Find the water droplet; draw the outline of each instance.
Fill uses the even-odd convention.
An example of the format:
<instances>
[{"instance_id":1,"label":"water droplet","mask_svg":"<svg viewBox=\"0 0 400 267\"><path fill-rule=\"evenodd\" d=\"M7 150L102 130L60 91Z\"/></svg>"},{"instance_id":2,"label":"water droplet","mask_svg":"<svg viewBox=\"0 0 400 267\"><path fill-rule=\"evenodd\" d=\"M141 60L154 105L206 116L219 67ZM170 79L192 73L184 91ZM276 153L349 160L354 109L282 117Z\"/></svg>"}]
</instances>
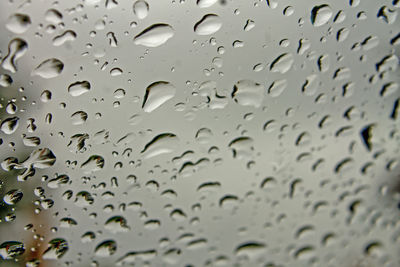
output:
<instances>
[{"instance_id":1,"label":"water droplet","mask_svg":"<svg viewBox=\"0 0 400 267\"><path fill-rule=\"evenodd\" d=\"M397 15L397 10L390 9L386 6L382 6L379 10L377 14L377 17L381 19L388 24L392 24L396 21Z\"/></svg>"},{"instance_id":2,"label":"water droplet","mask_svg":"<svg viewBox=\"0 0 400 267\"><path fill-rule=\"evenodd\" d=\"M110 75L116 77L114 76L118 76L122 74L123 73L122 69L118 68L114 68L110 70Z\"/></svg>"},{"instance_id":3,"label":"water droplet","mask_svg":"<svg viewBox=\"0 0 400 267\"><path fill-rule=\"evenodd\" d=\"M147 2L143 0L137 0L133 5L133 10L134 14L139 18L137 19L143 19L147 17L149 12L149 6Z\"/></svg>"},{"instance_id":4,"label":"water droplet","mask_svg":"<svg viewBox=\"0 0 400 267\"><path fill-rule=\"evenodd\" d=\"M10 87L8 86L12 85L13 81L12 77L10 75L6 74L0 74L0 86L3 87Z\"/></svg>"},{"instance_id":5,"label":"water droplet","mask_svg":"<svg viewBox=\"0 0 400 267\"><path fill-rule=\"evenodd\" d=\"M96 155L91 155L81 166L81 168L87 172L93 172L101 170L104 167L105 163L104 159L102 156Z\"/></svg>"},{"instance_id":6,"label":"water droplet","mask_svg":"<svg viewBox=\"0 0 400 267\"><path fill-rule=\"evenodd\" d=\"M88 243L93 241L96 237L95 233L94 233L90 231L85 233L81 236L81 242L84 243Z\"/></svg>"},{"instance_id":7,"label":"water droplet","mask_svg":"<svg viewBox=\"0 0 400 267\"><path fill-rule=\"evenodd\" d=\"M0 255L4 261L5 260L13 259L16 257L21 255L25 252L25 248L23 243L22 242L14 241L5 241L7 242L3 242L0 246Z\"/></svg>"},{"instance_id":8,"label":"water droplet","mask_svg":"<svg viewBox=\"0 0 400 267\"><path fill-rule=\"evenodd\" d=\"M68 86L68 92L69 92L71 96L75 97L80 96L90 91L91 87L91 84L87 81L78 81L73 83Z\"/></svg>"},{"instance_id":9,"label":"water droplet","mask_svg":"<svg viewBox=\"0 0 400 267\"><path fill-rule=\"evenodd\" d=\"M201 8L206 8L210 7L215 4L218 0L197 0L197 6Z\"/></svg>"},{"instance_id":10,"label":"water droplet","mask_svg":"<svg viewBox=\"0 0 400 267\"><path fill-rule=\"evenodd\" d=\"M6 193L3 198L4 203L5 203L8 205L14 205L18 203L18 202L22 200L23 196L23 195L22 191L17 189L13 189Z\"/></svg>"},{"instance_id":11,"label":"water droplet","mask_svg":"<svg viewBox=\"0 0 400 267\"><path fill-rule=\"evenodd\" d=\"M65 43L74 41L77 37L77 35L74 31L70 30L68 30L62 33L63 34L58 35L53 38L52 42L54 46L60 46L64 44Z\"/></svg>"},{"instance_id":12,"label":"water droplet","mask_svg":"<svg viewBox=\"0 0 400 267\"><path fill-rule=\"evenodd\" d=\"M302 87L302 92L306 95L310 96L314 95L317 91L319 84L318 74L312 74L308 76Z\"/></svg>"},{"instance_id":13,"label":"water droplet","mask_svg":"<svg viewBox=\"0 0 400 267\"><path fill-rule=\"evenodd\" d=\"M272 97L277 97L281 95L286 88L287 86L287 80L285 79L281 80L277 80L273 82L270 86L268 90L268 94Z\"/></svg>"},{"instance_id":14,"label":"water droplet","mask_svg":"<svg viewBox=\"0 0 400 267\"><path fill-rule=\"evenodd\" d=\"M285 53L276 58L271 64L270 67L270 71L273 72L278 72L282 74L283 74L287 72L291 69L292 66L294 61L293 56L291 53Z\"/></svg>"},{"instance_id":15,"label":"water droplet","mask_svg":"<svg viewBox=\"0 0 400 267\"><path fill-rule=\"evenodd\" d=\"M153 24L134 37L134 44L139 45L141 45L149 47L157 47L165 43L171 38L174 36L174 31L172 27L170 25L166 24Z\"/></svg>"},{"instance_id":16,"label":"water droplet","mask_svg":"<svg viewBox=\"0 0 400 267\"><path fill-rule=\"evenodd\" d=\"M93 204L94 200L94 199L90 193L86 191L81 191L76 194L75 203L78 207L87 207Z\"/></svg>"},{"instance_id":17,"label":"water droplet","mask_svg":"<svg viewBox=\"0 0 400 267\"><path fill-rule=\"evenodd\" d=\"M14 133L17 129L19 125L19 118L17 117L11 117L11 118L4 119L0 126L0 128L4 133L9 135Z\"/></svg>"},{"instance_id":18,"label":"water droplet","mask_svg":"<svg viewBox=\"0 0 400 267\"><path fill-rule=\"evenodd\" d=\"M255 22L253 20L249 19L246 21L245 27L244 25L244 30L247 31L249 31L255 27Z\"/></svg>"},{"instance_id":19,"label":"water droplet","mask_svg":"<svg viewBox=\"0 0 400 267\"><path fill-rule=\"evenodd\" d=\"M23 144L26 146L32 147L36 147L36 146L40 145L41 141L39 137L32 137L24 136L23 139Z\"/></svg>"},{"instance_id":20,"label":"water droplet","mask_svg":"<svg viewBox=\"0 0 400 267\"><path fill-rule=\"evenodd\" d=\"M117 248L117 243L113 240L106 240L97 245L95 249L95 255L99 257L108 257L112 255L116 252Z\"/></svg>"},{"instance_id":21,"label":"water droplet","mask_svg":"<svg viewBox=\"0 0 400 267\"><path fill-rule=\"evenodd\" d=\"M175 96L176 90L175 86L168 82L162 81L151 83L146 89L142 107L145 112L151 112L156 109Z\"/></svg>"},{"instance_id":22,"label":"water droplet","mask_svg":"<svg viewBox=\"0 0 400 267\"><path fill-rule=\"evenodd\" d=\"M333 12L330 6L326 4L322 4L324 5L314 6L311 12L311 23L316 27L322 26L326 24L331 18L333 14Z\"/></svg>"},{"instance_id":23,"label":"water droplet","mask_svg":"<svg viewBox=\"0 0 400 267\"><path fill-rule=\"evenodd\" d=\"M300 260L305 260L309 259L314 256L314 247L310 246L305 246L300 248L295 252L294 257Z\"/></svg>"},{"instance_id":24,"label":"water droplet","mask_svg":"<svg viewBox=\"0 0 400 267\"><path fill-rule=\"evenodd\" d=\"M63 62L55 58L51 58L43 61L32 71L31 75L34 76L36 75L46 79L53 78L59 76L63 70L64 66Z\"/></svg>"},{"instance_id":25,"label":"water droplet","mask_svg":"<svg viewBox=\"0 0 400 267\"><path fill-rule=\"evenodd\" d=\"M8 30L16 34L21 34L27 31L31 24L31 20L29 16L25 14L16 13L16 14L11 15L8 19L5 25Z\"/></svg>"},{"instance_id":26,"label":"water droplet","mask_svg":"<svg viewBox=\"0 0 400 267\"><path fill-rule=\"evenodd\" d=\"M127 220L124 217L120 216L114 216L110 218L105 222L104 228L111 232L115 233L120 232L126 232L130 230L130 228L127 224Z\"/></svg>"},{"instance_id":27,"label":"water droplet","mask_svg":"<svg viewBox=\"0 0 400 267\"><path fill-rule=\"evenodd\" d=\"M229 148L231 148L233 153L233 157L236 158L240 159L244 158L248 158L252 155L254 150L253 143L253 139L249 137L238 137L230 142L229 144Z\"/></svg>"},{"instance_id":28,"label":"water droplet","mask_svg":"<svg viewBox=\"0 0 400 267\"><path fill-rule=\"evenodd\" d=\"M48 22L56 24L61 23L63 18L62 14L57 10L55 9L48 9L45 14L45 18Z\"/></svg>"},{"instance_id":29,"label":"water droplet","mask_svg":"<svg viewBox=\"0 0 400 267\"><path fill-rule=\"evenodd\" d=\"M11 40L8 46L8 53L4 58L2 62L2 65L4 69L9 71L13 73L17 72L17 68L16 64L17 60L23 56L27 51L28 50L28 46L27 42L22 39L18 38Z\"/></svg>"},{"instance_id":30,"label":"water droplet","mask_svg":"<svg viewBox=\"0 0 400 267\"><path fill-rule=\"evenodd\" d=\"M249 80L241 80L234 84L233 90L231 95L235 102L241 105L246 106L252 106L256 108L260 107L262 103L264 94L264 87L261 85L253 81Z\"/></svg>"},{"instance_id":31,"label":"water droplet","mask_svg":"<svg viewBox=\"0 0 400 267\"><path fill-rule=\"evenodd\" d=\"M347 28L343 28L339 30L338 30L336 38L338 42L342 42L346 40L350 33L350 30Z\"/></svg>"},{"instance_id":32,"label":"water droplet","mask_svg":"<svg viewBox=\"0 0 400 267\"><path fill-rule=\"evenodd\" d=\"M155 258L157 254L156 250L148 250L144 251L135 251L129 252L116 261L116 265L119 266L131 265L135 264L139 260L146 262L147 262Z\"/></svg>"},{"instance_id":33,"label":"water droplet","mask_svg":"<svg viewBox=\"0 0 400 267\"><path fill-rule=\"evenodd\" d=\"M164 133L159 135L158 135L145 145L144 149L140 152L143 154L144 158L149 158L157 156L162 154L169 153L173 152L178 146L179 144L179 140L177 136L171 133Z\"/></svg>"},{"instance_id":34,"label":"water droplet","mask_svg":"<svg viewBox=\"0 0 400 267\"><path fill-rule=\"evenodd\" d=\"M48 181L47 186L50 188L55 189L65 185L70 181L69 176L64 174L60 174L62 175L58 175L54 178Z\"/></svg>"},{"instance_id":35,"label":"water droplet","mask_svg":"<svg viewBox=\"0 0 400 267\"><path fill-rule=\"evenodd\" d=\"M181 209L174 209L170 214L170 216L174 221L181 222L185 220L187 216Z\"/></svg>"},{"instance_id":36,"label":"water droplet","mask_svg":"<svg viewBox=\"0 0 400 267\"><path fill-rule=\"evenodd\" d=\"M203 16L201 20L200 20L195 24L194 29L195 33L199 35L210 35L216 33L222 26L222 22L219 16L218 16L214 14L208 14L204 16Z\"/></svg>"},{"instance_id":37,"label":"water droplet","mask_svg":"<svg viewBox=\"0 0 400 267\"><path fill-rule=\"evenodd\" d=\"M245 242L247 243L243 243L237 246L235 250L235 254L238 256L245 256L251 259L253 259L256 257L260 256L260 254L264 253L266 248L266 245L260 242Z\"/></svg>"},{"instance_id":38,"label":"water droplet","mask_svg":"<svg viewBox=\"0 0 400 267\"><path fill-rule=\"evenodd\" d=\"M69 249L68 244L66 240L61 238L55 238L48 242L48 248L44 251L43 255L43 259L55 260L61 258L68 250Z\"/></svg>"},{"instance_id":39,"label":"water droplet","mask_svg":"<svg viewBox=\"0 0 400 267\"><path fill-rule=\"evenodd\" d=\"M80 125L85 123L88 117L88 114L86 112L82 111L77 111L71 115L71 120L73 125Z\"/></svg>"}]
</instances>

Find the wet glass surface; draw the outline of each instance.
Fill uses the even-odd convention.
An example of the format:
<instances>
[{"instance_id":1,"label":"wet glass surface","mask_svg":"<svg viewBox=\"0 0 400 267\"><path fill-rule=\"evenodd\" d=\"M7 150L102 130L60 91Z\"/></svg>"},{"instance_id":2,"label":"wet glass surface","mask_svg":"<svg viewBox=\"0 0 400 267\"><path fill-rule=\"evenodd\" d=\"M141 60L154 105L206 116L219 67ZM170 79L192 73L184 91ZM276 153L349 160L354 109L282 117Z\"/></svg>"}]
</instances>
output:
<instances>
[{"instance_id":1,"label":"wet glass surface","mask_svg":"<svg viewBox=\"0 0 400 267\"><path fill-rule=\"evenodd\" d=\"M187 0L173 1L139 0L135 1L109 0L32 1L9 0L0 2L0 266L299 266L400 267L400 116L399 67L400 41L399 0L367 1Z\"/></svg>"}]
</instances>

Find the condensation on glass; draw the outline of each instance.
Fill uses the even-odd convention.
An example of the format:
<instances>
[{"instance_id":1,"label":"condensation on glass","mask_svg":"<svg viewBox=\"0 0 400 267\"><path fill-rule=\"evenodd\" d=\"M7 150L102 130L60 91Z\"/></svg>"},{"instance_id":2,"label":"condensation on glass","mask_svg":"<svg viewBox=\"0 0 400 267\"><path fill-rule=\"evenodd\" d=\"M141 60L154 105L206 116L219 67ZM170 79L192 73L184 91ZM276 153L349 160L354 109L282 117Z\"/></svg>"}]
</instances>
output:
<instances>
[{"instance_id":1,"label":"condensation on glass","mask_svg":"<svg viewBox=\"0 0 400 267\"><path fill-rule=\"evenodd\" d=\"M300 266L400 267L400 92L399 88L400 0L283 1L271 0L71 0L67 1L5 0L0 2L0 266L263 266L267 267Z\"/></svg>"}]
</instances>

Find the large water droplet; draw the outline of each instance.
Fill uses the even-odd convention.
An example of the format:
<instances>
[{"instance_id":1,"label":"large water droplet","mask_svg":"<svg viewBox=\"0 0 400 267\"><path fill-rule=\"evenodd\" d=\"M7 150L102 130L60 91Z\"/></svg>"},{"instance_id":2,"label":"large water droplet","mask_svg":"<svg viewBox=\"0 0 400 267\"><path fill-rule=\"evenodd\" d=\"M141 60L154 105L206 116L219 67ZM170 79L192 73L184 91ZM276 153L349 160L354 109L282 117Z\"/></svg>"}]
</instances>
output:
<instances>
[{"instance_id":1,"label":"large water droplet","mask_svg":"<svg viewBox=\"0 0 400 267\"><path fill-rule=\"evenodd\" d=\"M19 118L17 117L13 117L3 120L3 122L1 124L0 128L5 134L9 134L9 135L14 133L17 129L19 125Z\"/></svg>"},{"instance_id":2,"label":"large water droplet","mask_svg":"<svg viewBox=\"0 0 400 267\"><path fill-rule=\"evenodd\" d=\"M240 80L235 84L231 95L235 102L236 102L241 105L246 106L252 106L256 108L260 107L262 103L263 99L264 91L264 87L261 85L253 81L249 80Z\"/></svg>"},{"instance_id":3,"label":"large water droplet","mask_svg":"<svg viewBox=\"0 0 400 267\"><path fill-rule=\"evenodd\" d=\"M63 16L62 15L58 10L54 9L48 9L45 14L45 18L48 22L56 24L61 23L62 21Z\"/></svg>"},{"instance_id":4,"label":"large water droplet","mask_svg":"<svg viewBox=\"0 0 400 267\"><path fill-rule=\"evenodd\" d=\"M281 80L277 80L273 82L270 86L268 90L268 94L273 97L277 97L281 95L286 88L287 86L287 80L285 79Z\"/></svg>"},{"instance_id":5,"label":"large water droplet","mask_svg":"<svg viewBox=\"0 0 400 267\"><path fill-rule=\"evenodd\" d=\"M210 35L216 33L222 26L222 21L218 15L212 14L208 14L204 16L203 16L201 20L200 20L195 24L194 29L195 33L199 35Z\"/></svg>"},{"instance_id":6,"label":"large water droplet","mask_svg":"<svg viewBox=\"0 0 400 267\"><path fill-rule=\"evenodd\" d=\"M171 83L163 81L159 81L151 84L146 88L146 90L144 98L142 107L145 112L151 112L156 109L175 96L176 90L176 89Z\"/></svg>"},{"instance_id":7,"label":"large water droplet","mask_svg":"<svg viewBox=\"0 0 400 267\"><path fill-rule=\"evenodd\" d=\"M23 243L22 242L14 241L5 241L7 242L3 242L0 246L0 255L4 261L5 260L13 259L16 257L21 255L25 252L25 248Z\"/></svg>"},{"instance_id":8,"label":"large water droplet","mask_svg":"<svg viewBox=\"0 0 400 267\"><path fill-rule=\"evenodd\" d=\"M141 45L149 47L157 47L165 43L171 38L174 36L174 31L172 27L170 25L166 24L153 24L153 25L147 28L140 33L134 37L134 44L139 45Z\"/></svg>"},{"instance_id":9,"label":"large water droplet","mask_svg":"<svg viewBox=\"0 0 400 267\"><path fill-rule=\"evenodd\" d=\"M291 68L294 61L293 56L291 53L285 53L276 58L271 64L270 67L270 71L273 72L278 72L282 74L283 74L289 71Z\"/></svg>"},{"instance_id":10,"label":"large water droplet","mask_svg":"<svg viewBox=\"0 0 400 267\"><path fill-rule=\"evenodd\" d=\"M97 245L95 249L95 255L99 257L108 257L112 255L116 252L117 248L117 243L113 240L106 240Z\"/></svg>"},{"instance_id":11,"label":"large water droplet","mask_svg":"<svg viewBox=\"0 0 400 267\"><path fill-rule=\"evenodd\" d=\"M218 0L197 0L197 3L198 7L203 8L211 7L211 6L215 4Z\"/></svg>"},{"instance_id":12,"label":"large water droplet","mask_svg":"<svg viewBox=\"0 0 400 267\"><path fill-rule=\"evenodd\" d=\"M147 2L143 0L137 0L133 5L133 10L134 14L139 18L137 19L143 19L147 17L149 10L149 6Z\"/></svg>"},{"instance_id":13,"label":"large water droplet","mask_svg":"<svg viewBox=\"0 0 400 267\"><path fill-rule=\"evenodd\" d=\"M18 202L22 200L23 196L23 194L21 190L15 189L8 192L4 195L3 200L7 205L14 205L18 203Z\"/></svg>"},{"instance_id":14,"label":"large water droplet","mask_svg":"<svg viewBox=\"0 0 400 267\"><path fill-rule=\"evenodd\" d=\"M31 20L29 16L25 14L24 14L16 13L18 14L14 14L9 17L5 25L8 30L16 34L21 34L27 31L29 27L31 24Z\"/></svg>"},{"instance_id":15,"label":"large water droplet","mask_svg":"<svg viewBox=\"0 0 400 267\"><path fill-rule=\"evenodd\" d=\"M149 158L157 156L162 154L169 153L173 152L178 146L179 144L179 140L177 136L171 133L164 133L159 135L158 135L152 139L149 143L146 144L144 148L141 152L143 154L144 158Z\"/></svg>"},{"instance_id":16,"label":"large water droplet","mask_svg":"<svg viewBox=\"0 0 400 267\"><path fill-rule=\"evenodd\" d=\"M55 238L48 242L48 248L44 251L43 255L43 259L55 260L61 258L68 250L69 249L68 244L66 240L61 238Z\"/></svg>"},{"instance_id":17,"label":"large water droplet","mask_svg":"<svg viewBox=\"0 0 400 267\"><path fill-rule=\"evenodd\" d=\"M314 6L311 12L311 22L316 28L325 24L329 21L333 14L333 12L330 6L326 4L322 4L324 5Z\"/></svg>"},{"instance_id":18,"label":"large water droplet","mask_svg":"<svg viewBox=\"0 0 400 267\"><path fill-rule=\"evenodd\" d=\"M37 75L43 78L47 79L56 77L61 74L62 70L63 72L64 64L60 60L55 58L51 58L43 61L32 71L32 76Z\"/></svg>"},{"instance_id":19,"label":"large water droplet","mask_svg":"<svg viewBox=\"0 0 400 267\"><path fill-rule=\"evenodd\" d=\"M22 39L18 38L11 40L8 46L8 53L4 58L2 62L2 67L7 70L13 73L17 71L16 61L20 58L25 54L28 49L28 45L27 42Z\"/></svg>"},{"instance_id":20,"label":"large water droplet","mask_svg":"<svg viewBox=\"0 0 400 267\"><path fill-rule=\"evenodd\" d=\"M98 155L91 155L81 166L81 168L87 172L93 172L101 170L104 166L105 162L103 157Z\"/></svg>"},{"instance_id":21,"label":"large water droplet","mask_svg":"<svg viewBox=\"0 0 400 267\"><path fill-rule=\"evenodd\" d=\"M130 228L127 224L127 220L124 217L120 216L114 216L110 218L105 222L104 228L114 233L121 232L126 232L130 230Z\"/></svg>"},{"instance_id":22,"label":"large water droplet","mask_svg":"<svg viewBox=\"0 0 400 267\"><path fill-rule=\"evenodd\" d=\"M261 253L265 252L266 245L262 243L258 242L246 242L237 246L235 250L235 254L238 256L245 256L251 259L256 257L260 255Z\"/></svg>"},{"instance_id":23,"label":"large water droplet","mask_svg":"<svg viewBox=\"0 0 400 267\"><path fill-rule=\"evenodd\" d=\"M91 87L91 84L87 81L78 81L73 83L68 86L68 91L72 97L73 96L76 97L84 94L90 91Z\"/></svg>"},{"instance_id":24,"label":"large water droplet","mask_svg":"<svg viewBox=\"0 0 400 267\"><path fill-rule=\"evenodd\" d=\"M74 31L70 30L68 30L66 31L60 35L55 36L52 41L54 46L60 46L64 44L65 43L74 41L76 39L77 35Z\"/></svg>"}]
</instances>

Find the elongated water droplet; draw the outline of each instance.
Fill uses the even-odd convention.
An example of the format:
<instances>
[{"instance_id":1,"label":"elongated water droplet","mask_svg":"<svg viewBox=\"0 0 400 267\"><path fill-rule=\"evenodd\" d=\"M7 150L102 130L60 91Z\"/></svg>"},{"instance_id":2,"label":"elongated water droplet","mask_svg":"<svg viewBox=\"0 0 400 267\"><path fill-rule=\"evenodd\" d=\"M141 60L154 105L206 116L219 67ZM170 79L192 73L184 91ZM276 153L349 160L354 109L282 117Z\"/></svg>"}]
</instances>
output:
<instances>
[{"instance_id":1,"label":"elongated water droplet","mask_svg":"<svg viewBox=\"0 0 400 267\"><path fill-rule=\"evenodd\" d=\"M144 148L141 152L143 154L144 158L149 158L157 156L162 154L169 153L173 152L177 148L179 144L179 140L177 136L171 133L164 133L159 135L158 135L152 139L149 143L146 144Z\"/></svg>"},{"instance_id":2,"label":"elongated water droplet","mask_svg":"<svg viewBox=\"0 0 400 267\"><path fill-rule=\"evenodd\" d=\"M201 8L206 8L210 7L215 4L218 0L197 0L197 6Z\"/></svg>"},{"instance_id":3,"label":"elongated water droplet","mask_svg":"<svg viewBox=\"0 0 400 267\"><path fill-rule=\"evenodd\" d=\"M166 24L153 24L153 25L147 28L140 33L134 37L134 44L139 45L141 45L149 47L157 47L165 43L171 38L174 36L174 30L170 25Z\"/></svg>"},{"instance_id":4,"label":"elongated water droplet","mask_svg":"<svg viewBox=\"0 0 400 267\"><path fill-rule=\"evenodd\" d=\"M70 95L75 97L80 96L90 91L91 87L91 84L87 81L78 81L73 83L68 86L68 91L70 94Z\"/></svg>"},{"instance_id":5,"label":"elongated water droplet","mask_svg":"<svg viewBox=\"0 0 400 267\"><path fill-rule=\"evenodd\" d=\"M13 73L17 72L17 65L16 67L17 60L23 56L27 51L28 50L28 46L27 42L22 39L18 38L11 40L8 46L8 53L3 60L2 63L3 68Z\"/></svg>"},{"instance_id":6,"label":"elongated water droplet","mask_svg":"<svg viewBox=\"0 0 400 267\"><path fill-rule=\"evenodd\" d=\"M276 58L271 64L270 69L271 72L278 72L282 74L283 74L289 71L291 68L294 61L293 56L291 53L285 53Z\"/></svg>"},{"instance_id":7,"label":"elongated water droplet","mask_svg":"<svg viewBox=\"0 0 400 267\"><path fill-rule=\"evenodd\" d=\"M256 257L260 255L261 253L265 252L266 245L264 243L258 242L245 242L247 243L243 243L237 246L235 250L235 254L238 256L246 256L251 259Z\"/></svg>"},{"instance_id":8,"label":"elongated water droplet","mask_svg":"<svg viewBox=\"0 0 400 267\"><path fill-rule=\"evenodd\" d=\"M287 86L287 80L285 79L281 80L277 80L273 82L270 86L268 90L268 94L273 97L277 97L281 95L286 88Z\"/></svg>"},{"instance_id":9,"label":"elongated water droplet","mask_svg":"<svg viewBox=\"0 0 400 267\"><path fill-rule=\"evenodd\" d=\"M56 46L60 46L64 44L65 43L74 41L77 37L77 35L74 31L70 30L68 30L63 33L54 37L52 41L53 45Z\"/></svg>"}]
</instances>

